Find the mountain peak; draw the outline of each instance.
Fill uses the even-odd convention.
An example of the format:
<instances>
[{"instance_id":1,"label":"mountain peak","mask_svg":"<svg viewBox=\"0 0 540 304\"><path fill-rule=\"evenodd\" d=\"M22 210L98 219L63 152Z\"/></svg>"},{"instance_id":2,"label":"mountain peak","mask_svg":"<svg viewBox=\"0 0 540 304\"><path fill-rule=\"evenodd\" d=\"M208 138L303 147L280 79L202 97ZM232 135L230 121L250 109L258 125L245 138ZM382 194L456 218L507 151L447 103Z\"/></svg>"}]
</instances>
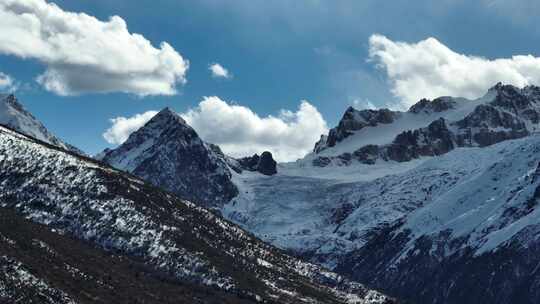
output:
<instances>
[{"instance_id":1,"label":"mountain peak","mask_svg":"<svg viewBox=\"0 0 540 304\"><path fill-rule=\"evenodd\" d=\"M162 187L186 199L211 207L222 205L236 195L238 191L231 180L231 175L226 161L222 153L203 141L192 127L179 115L170 108L165 107L141 128L129 136L128 140L114 150L106 151L102 158L103 161L119 169L127 171L144 179L151 183ZM200 191L194 191L194 189L205 189Z\"/></svg>"},{"instance_id":2,"label":"mountain peak","mask_svg":"<svg viewBox=\"0 0 540 304\"><path fill-rule=\"evenodd\" d=\"M8 94L0 94L0 100L3 102L10 102L14 100L16 100L16 98L14 94L10 93Z\"/></svg>"},{"instance_id":3,"label":"mountain peak","mask_svg":"<svg viewBox=\"0 0 540 304\"><path fill-rule=\"evenodd\" d=\"M24 107L18 100L14 94L0 94L0 123L9 127L17 131L45 142L71 151L83 155L85 153L70 145L63 142L46 129L44 125L29 112Z\"/></svg>"},{"instance_id":4,"label":"mountain peak","mask_svg":"<svg viewBox=\"0 0 540 304\"><path fill-rule=\"evenodd\" d=\"M0 102L4 104L14 108L18 111L25 112L29 114L19 102L14 94L0 94Z\"/></svg>"},{"instance_id":5,"label":"mountain peak","mask_svg":"<svg viewBox=\"0 0 540 304\"><path fill-rule=\"evenodd\" d=\"M426 114L435 113L443 112L455 108L456 102L453 97L446 96L442 96L432 100L426 99L422 99L418 102L409 108L408 112L417 114L420 113L428 113Z\"/></svg>"},{"instance_id":6,"label":"mountain peak","mask_svg":"<svg viewBox=\"0 0 540 304\"><path fill-rule=\"evenodd\" d=\"M177 115L176 112L174 112L170 107L166 107L164 108L160 111L159 111L157 115L170 116L175 116Z\"/></svg>"},{"instance_id":7,"label":"mountain peak","mask_svg":"<svg viewBox=\"0 0 540 304\"><path fill-rule=\"evenodd\" d=\"M187 125L186 121L178 114L173 110L169 107L165 107L154 116L150 121L155 120L162 121L164 120L176 122L180 123L184 125Z\"/></svg>"},{"instance_id":8,"label":"mountain peak","mask_svg":"<svg viewBox=\"0 0 540 304\"><path fill-rule=\"evenodd\" d=\"M504 86L502 82L498 82L493 86L488 90L498 90Z\"/></svg>"},{"instance_id":9,"label":"mountain peak","mask_svg":"<svg viewBox=\"0 0 540 304\"><path fill-rule=\"evenodd\" d=\"M510 84L504 84L501 82L499 82L496 84L488 90L488 94L490 92L497 92L498 94L503 93L513 93L521 91L522 90L518 87Z\"/></svg>"},{"instance_id":10,"label":"mountain peak","mask_svg":"<svg viewBox=\"0 0 540 304\"><path fill-rule=\"evenodd\" d=\"M358 111L352 106L348 106L344 114L353 112Z\"/></svg>"},{"instance_id":11,"label":"mountain peak","mask_svg":"<svg viewBox=\"0 0 540 304\"><path fill-rule=\"evenodd\" d=\"M358 110L349 105L337 127L330 130L328 136L322 138L315 145L314 152L318 153L329 147L333 147L339 142L358 131L366 127L373 127L382 124L389 124L395 121L401 113L384 108L382 109L370 109Z\"/></svg>"}]
</instances>

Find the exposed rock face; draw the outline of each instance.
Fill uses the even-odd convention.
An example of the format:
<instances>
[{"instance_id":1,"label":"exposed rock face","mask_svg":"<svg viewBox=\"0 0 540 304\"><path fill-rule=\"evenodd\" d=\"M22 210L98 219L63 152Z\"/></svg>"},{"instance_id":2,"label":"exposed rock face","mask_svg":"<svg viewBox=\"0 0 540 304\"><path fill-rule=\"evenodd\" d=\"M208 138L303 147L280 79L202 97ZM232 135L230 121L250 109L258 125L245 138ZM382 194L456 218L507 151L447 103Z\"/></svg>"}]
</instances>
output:
<instances>
[{"instance_id":1,"label":"exposed rock face","mask_svg":"<svg viewBox=\"0 0 540 304\"><path fill-rule=\"evenodd\" d=\"M317 153L323 150L328 147L327 146L328 136L323 134L322 136L321 134L319 141L316 142L314 147L313 152Z\"/></svg>"},{"instance_id":2,"label":"exposed rock face","mask_svg":"<svg viewBox=\"0 0 540 304\"><path fill-rule=\"evenodd\" d=\"M238 190L231 180L231 174L224 155L217 146L205 143L191 127L177 114L168 108L165 108L140 129L130 135L127 141L115 149L108 151L101 157L103 161L115 167L129 172L153 184L164 188L184 198L208 207L219 207L238 194Z\"/></svg>"},{"instance_id":3,"label":"exposed rock face","mask_svg":"<svg viewBox=\"0 0 540 304\"><path fill-rule=\"evenodd\" d=\"M531 86L520 89L513 86L498 84L489 90L494 96L493 100L484 104L480 104L461 119L453 121L448 121L443 118L431 122L427 127L411 130L407 130L397 135L391 143L386 145L370 145L359 147L356 151L335 156L319 156L312 161L313 165L323 167L333 163L337 165L348 165L353 161L358 161L365 164L374 164L378 159L402 162L418 158L422 156L434 156L446 153L457 147L483 147L495 144L505 140L521 138L527 136L538 129L537 125L540 120L540 88ZM447 111L456 107L457 102L449 97L442 97L431 101L424 99L411 107L409 112L416 115L437 113ZM364 119L351 119L354 110L348 109L346 114L347 120L341 122L337 128L330 130L329 139L334 134L353 134L348 131L364 125ZM323 143L321 141L316 144L315 152L319 152L330 146L330 139ZM380 123L392 121L383 119ZM333 137L343 139L343 136Z\"/></svg>"},{"instance_id":4,"label":"exposed rock face","mask_svg":"<svg viewBox=\"0 0 540 304\"><path fill-rule=\"evenodd\" d=\"M458 247L467 240L453 240L448 237L449 232L438 235L433 238L426 237L414 242L414 255L408 255L395 266L393 261L407 242L407 234L392 235L391 229L382 231L360 250L350 253L337 269L340 273L346 273L361 281L376 282L371 286L382 288L386 291L399 296L414 303L461 303L466 304L489 303L518 303L531 304L540 302L540 293L537 289L540 284L540 280L535 272L535 267L539 264L540 245L537 240L529 242L527 248L523 248L517 238L528 238L540 232L539 227L531 227L519 233L515 241L493 253L478 256L469 248L445 257L442 243L447 242L448 247Z\"/></svg>"},{"instance_id":5,"label":"exposed rock face","mask_svg":"<svg viewBox=\"0 0 540 304\"><path fill-rule=\"evenodd\" d=\"M393 160L400 162L407 161L423 156L434 156L444 154L455 148L453 134L449 130L444 119L442 118L431 123L428 127L412 131L406 131L397 136L393 143L389 146L385 147L386 151L386 159Z\"/></svg>"},{"instance_id":6,"label":"exposed rock face","mask_svg":"<svg viewBox=\"0 0 540 304\"><path fill-rule=\"evenodd\" d=\"M392 123L399 114L399 113L387 109L373 110L357 110L352 107L349 107L344 114L338 126L330 130L327 137L321 137L320 141L315 145L314 152L319 152L328 147L332 147L347 137L353 134L354 131L358 131L368 126L376 126L380 124L387 124Z\"/></svg>"},{"instance_id":7,"label":"exposed rock face","mask_svg":"<svg viewBox=\"0 0 540 304\"><path fill-rule=\"evenodd\" d=\"M256 171L266 175L272 175L277 173L277 164L272 155L271 152L265 151L260 155L256 154L252 155L254 156L237 159L238 164L240 165L241 169L251 171Z\"/></svg>"},{"instance_id":8,"label":"exposed rock face","mask_svg":"<svg viewBox=\"0 0 540 304\"><path fill-rule=\"evenodd\" d=\"M55 136L45 128L46 127L21 105L17 99L13 94L5 95L0 94L0 124L8 126L18 131L50 144L66 149L78 154L85 155L82 151L75 147L64 142Z\"/></svg>"},{"instance_id":9,"label":"exposed rock face","mask_svg":"<svg viewBox=\"0 0 540 304\"><path fill-rule=\"evenodd\" d=\"M419 113L433 113L442 112L446 111L455 107L456 103L452 97L440 97L433 100L423 99L414 105L409 109L409 112L418 114Z\"/></svg>"},{"instance_id":10,"label":"exposed rock face","mask_svg":"<svg viewBox=\"0 0 540 304\"><path fill-rule=\"evenodd\" d=\"M526 125L527 117L523 118L512 114L492 105L480 105L470 114L463 119L454 123L457 128L457 146L488 146L505 140L519 138L529 135Z\"/></svg>"},{"instance_id":11,"label":"exposed rock face","mask_svg":"<svg viewBox=\"0 0 540 304\"><path fill-rule=\"evenodd\" d=\"M250 171L256 171L259 163L260 157L258 154L254 154L253 156L244 157L237 160L242 169Z\"/></svg>"},{"instance_id":12,"label":"exposed rock face","mask_svg":"<svg viewBox=\"0 0 540 304\"><path fill-rule=\"evenodd\" d=\"M276 162L273 158L271 153L267 151L266 151L261 154L261 156L257 165L257 171L263 174L268 175L272 175L277 173L276 167L277 163Z\"/></svg>"},{"instance_id":13,"label":"exposed rock face","mask_svg":"<svg viewBox=\"0 0 540 304\"><path fill-rule=\"evenodd\" d=\"M333 161L338 164L343 165L348 165L354 160L366 164L375 164L377 160L404 162L424 156L434 156L444 154L455 148L455 137L448 128L444 119L442 118L431 123L428 127L410 131L405 131L398 135L391 144L382 146L374 145L368 145L361 148L352 153L345 153L333 158L325 157L318 157L312 163L317 166L325 166L329 164Z\"/></svg>"}]
</instances>

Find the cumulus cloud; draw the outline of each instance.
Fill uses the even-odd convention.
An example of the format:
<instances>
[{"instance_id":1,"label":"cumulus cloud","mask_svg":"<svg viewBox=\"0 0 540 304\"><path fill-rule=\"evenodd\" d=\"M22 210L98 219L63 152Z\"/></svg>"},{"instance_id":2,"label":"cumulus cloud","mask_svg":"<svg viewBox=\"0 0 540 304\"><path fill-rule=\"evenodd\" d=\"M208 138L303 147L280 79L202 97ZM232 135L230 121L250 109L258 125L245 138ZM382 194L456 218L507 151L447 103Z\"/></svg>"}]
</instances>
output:
<instances>
[{"instance_id":1,"label":"cumulus cloud","mask_svg":"<svg viewBox=\"0 0 540 304\"><path fill-rule=\"evenodd\" d=\"M2 72L0 72L0 91L7 92L11 92L16 90L17 86L15 83L14 79L9 75L6 74Z\"/></svg>"},{"instance_id":2,"label":"cumulus cloud","mask_svg":"<svg viewBox=\"0 0 540 304\"><path fill-rule=\"evenodd\" d=\"M46 71L37 77L37 81L46 89L60 95L70 95L91 92L99 93L122 92L143 96L148 95L174 95L177 91L177 86L186 82L185 76L189 63L168 43L162 42L157 49L142 35L129 32L125 21L120 16L112 16L106 21L102 21L90 15L65 11L53 3L48 3L44 0L1 0L0 8L0 54L11 55L26 59L38 60L46 66Z\"/></svg>"},{"instance_id":3,"label":"cumulus cloud","mask_svg":"<svg viewBox=\"0 0 540 304\"><path fill-rule=\"evenodd\" d=\"M422 98L434 98L447 95L474 98L482 96L491 87L498 82L522 86L533 84L540 84L540 58L529 55L518 55L508 58L490 59L457 53L434 38L429 38L416 43L395 42L382 35L371 35L369 42L370 47L369 52L370 60L376 62L378 67L385 71L392 85L392 93L400 99L403 107L408 107Z\"/></svg>"},{"instance_id":4,"label":"cumulus cloud","mask_svg":"<svg viewBox=\"0 0 540 304\"><path fill-rule=\"evenodd\" d=\"M211 71L212 77L217 78L228 78L226 79L232 78L232 76L229 72L228 70L218 63L214 63L209 66L209 70Z\"/></svg>"},{"instance_id":5,"label":"cumulus cloud","mask_svg":"<svg viewBox=\"0 0 540 304\"><path fill-rule=\"evenodd\" d=\"M222 100L216 96L204 98L197 107L181 115L206 141L217 144L228 154L234 156L244 156L256 153L260 153L266 150L271 151L276 159L280 161L291 161L302 157L312 149L315 142L319 139L320 135L328 131L326 122L316 108L307 101L302 101L297 111L281 110L278 116L271 116L261 117L245 106L235 105Z\"/></svg>"},{"instance_id":6,"label":"cumulus cloud","mask_svg":"<svg viewBox=\"0 0 540 304\"><path fill-rule=\"evenodd\" d=\"M315 142L319 139L320 135L328 132L327 124L316 108L307 101L302 101L297 111L283 110L276 116L261 117L245 106L235 105L222 100L218 97L205 97L196 107L180 115L192 126L204 140L219 145L226 154L237 157L246 156L265 151L271 151L276 159L280 161L292 161L302 157L311 151ZM128 118L122 117L111 119L112 127L106 131L103 135L108 142L115 144L119 144L126 140L129 134L145 124L157 112L151 111Z\"/></svg>"},{"instance_id":7,"label":"cumulus cloud","mask_svg":"<svg viewBox=\"0 0 540 304\"><path fill-rule=\"evenodd\" d=\"M129 136L132 133L141 127L154 116L159 112L156 111L148 111L141 114L137 114L131 117L118 117L110 119L112 126L103 133L103 137L104 137L106 141L112 144L120 144L124 142Z\"/></svg>"}]
</instances>

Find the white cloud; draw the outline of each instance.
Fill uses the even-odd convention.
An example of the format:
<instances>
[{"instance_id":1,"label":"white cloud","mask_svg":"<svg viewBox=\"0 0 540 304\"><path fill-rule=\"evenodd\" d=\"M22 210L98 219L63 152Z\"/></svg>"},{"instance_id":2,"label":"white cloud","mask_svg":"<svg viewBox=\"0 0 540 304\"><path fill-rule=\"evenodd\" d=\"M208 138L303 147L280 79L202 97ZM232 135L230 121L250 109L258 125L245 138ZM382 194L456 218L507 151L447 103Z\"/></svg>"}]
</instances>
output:
<instances>
[{"instance_id":1,"label":"white cloud","mask_svg":"<svg viewBox=\"0 0 540 304\"><path fill-rule=\"evenodd\" d=\"M137 130L141 127L155 115L159 112L156 111L148 111L141 114L137 114L133 116L128 118L124 117L119 117L110 119L112 126L103 133L103 137L104 137L106 141L112 144L120 144L124 142L128 138L130 134Z\"/></svg>"},{"instance_id":2,"label":"white cloud","mask_svg":"<svg viewBox=\"0 0 540 304\"><path fill-rule=\"evenodd\" d=\"M280 161L291 161L302 157L312 149L315 142L319 139L320 135L328 131L326 122L316 108L306 101L302 101L297 111L282 110L277 117L273 116L261 117L245 106L231 104L216 97L205 97L196 108L181 115L200 135L206 141L217 144L228 154L234 156L244 156L262 152L266 150L271 151L276 159Z\"/></svg>"},{"instance_id":3,"label":"white cloud","mask_svg":"<svg viewBox=\"0 0 540 304\"><path fill-rule=\"evenodd\" d=\"M45 88L60 95L68 95L92 92L100 93L115 92L124 92L142 96L149 95L175 95L177 85L185 83L185 75L188 68L188 62L166 42L162 42L157 49L146 38L139 34L130 33L124 20L118 16L111 17L106 21L99 20L92 16L82 13L67 12L52 3L48 3L43 0L1 0L0 8L0 53L19 57L25 59L35 59L46 65L46 71L37 77L37 81Z\"/></svg>"},{"instance_id":4,"label":"white cloud","mask_svg":"<svg viewBox=\"0 0 540 304\"><path fill-rule=\"evenodd\" d=\"M0 91L7 92L12 92L16 90L17 88L17 86L14 80L11 76L4 73L0 72Z\"/></svg>"},{"instance_id":5,"label":"white cloud","mask_svg":"<svg viewBox=\"0 0 540 304\"><path fill-rule=\"evenodd\" d=\"M417 43L395 42L381 35L372 35L369 40L370 48L370 59L376 62L378 66L385 71L392 85L392 93L402 101L401 106L408 107L422 98L434 98L447 95L474 98L482 96L487 90L498 82L522 86L533 84L540 84L540 58L529 55L517 55L510 58L491 59L457 53L434 38L428 38Z\"/></svg>"},{"instance_id":6,"label":"white cloud","mask_svg":"<svg viewBox=\"0 0 540 304\"><path fill-rule=\"evenodd\" d=\"M232 78L232 76L229 72L228 70L218 63L214 63L209 66L209 70L211 71L212 77L217 78L228 78L226 79Z\"/></svg>"},{"instance_id":7,"label":"white cloud","mask_svg":"<svg viewBox=\"0 0 540 304\"><path fill-rule=\"evenodd\" d=\"M328 132L327 124L316 108L306 101L302 101L297 111L282 110L277 117L273 116L261 117L248 108L243 106L230 104L217 97L205 97L196 108L192 109L181 115L198 133L206 141L219 145L226 154L237 157L246 156L265 151L271 151L276 159L280 161L292 161L302 157L311 151L315 142L319 139L320 135ZM143 125L155 115L157 111L150 111L129 118L121 117L111 119L112 126L102 135L110 143L119 144L126 140L130 133L136 130Z\"/></svg>"}]
</instances>

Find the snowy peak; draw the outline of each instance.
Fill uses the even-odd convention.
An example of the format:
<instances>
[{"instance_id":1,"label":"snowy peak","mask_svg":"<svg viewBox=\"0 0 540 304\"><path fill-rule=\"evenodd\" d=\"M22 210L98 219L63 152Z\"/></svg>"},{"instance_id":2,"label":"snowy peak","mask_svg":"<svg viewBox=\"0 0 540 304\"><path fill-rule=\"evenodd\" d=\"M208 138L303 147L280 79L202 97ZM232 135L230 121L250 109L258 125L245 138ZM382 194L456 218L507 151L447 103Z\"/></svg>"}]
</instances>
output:
<instances>
[{"instance_id":1,"label":"snowy peak","mask_svg":"<svg viewBox=\"0 0 540 304\"><path fill-rule=\"evenodd\" d=\"M110 149L103 151L104 154L101 159L120 169L132 172L146 159L148 150L156 145L157 142L171 141L180 146L186 146L189 144L204 145L194 130L176 113L167 107L159 112L146 123L143 127L132 133L124 143L115 149Z\"/></svg>"},{"instance_id":2,"label":"snowy peak","mask_svg":"<svg viewBox=\"0 0 540 304\"><path fill-rule=\"evenodd\" d=\"M409 112L418 114L419 113L424 113L428 114L442 112L451 109L455 108L457 102L451 97L440 97L433 100L425 99L420 100L419 102L410 107Z\"/></svg>"},{"instance_id":3,"label":"snowy peak","mask_svg":"<svg viewBox=\"0 0 540 304\"><path fill-rule=\"evenodd\" d=\"M469 100L462 98L440 97L433 100L423 99L414 105L406 112L394 112L386 109L359 111L349 108L337 127L329 131L328 137L322 137L315 147L315 155L310 158L315 166L348 165L356 161L367 164L373 164L378 160L408 161L423 156L433 156L445 153L457 147L484 147L506 140L524 137L536 132L540 126L540 87L530 86L521 89L514 86L499 83L490 89L485 96L476 100Z\"/></svg>"},{"instance_id":4,"label":"snowy peak","mask_svg":"<svg viewBox=\"0 0 540 304\"><path fill-rule=\"evenodd\" d=\"M166 107L156 114L149 122L151 124L159 124L173 127L177 127L178 125L182 125L186 127L189 127L183 118L175 112L170 108Z\"/></svg>"},{"instance_id":5,"label":"snowy peak","mask_svg":"<svg viewBox=\"0 0 540 304\"><path fill-rule=\"evenodd\" d=\"M212 207L220 206L228 201L239 192L231 180L232 176L225 157L218 147L204 142L192 128L179 115L169 108L164 108L141 128L129 136L128 140L117 148L105 152L101 159L105 162L119 169L127 171L144 179L155 185L166 189L180 196L205 206Z\"/></svg>"},{"instance_id":6,"label":"snowy peak","mask_svg":"<svg viewBox=\"0 0 540 304\"><path fill-rule=\"evenodd\" d=\"M327 137L321 137L321 140L315 144L314 152L317 153L329 147L332 147L354 133L366 127L374 127L383 124L389 124L394 122L399 117L400 113L388 109L372 110L371 109L365 110L357 110L350 106L345 112L337 127L330 130Z\"/></svg>"},{"instance_id":7,"label":"snowy peak","mask_svg":"<svg viewBox=\"0 0 540 304\"><path fill-rule=\"evenodd\" d=\"M0 124L8 126L15 130L45 142L71 151L80 154L85 154L78 149L70 145L65 143L48 131L42 123L38 120L19 103L15 95L11 94L7 95L3 94L0 97Z\"/></svg>"},{"instance_id":8,"label":"snowy peak","mask_svg":"<svg viewBox=\"0 0 540 304\"><path fill-rule=\"evenodd\" d=\"M141 128L132 134L131 134L126 142L127 145L137 145L142 140L154 140L160 138L161 136L168 137L166 136L173 137L167 134L174 133L183 137L187 137L196 139L199 137L194 130L189 126L186 123L179 115L175 113L169 108L165 108L158 113Z\"/></svg>"}]
</instances>

